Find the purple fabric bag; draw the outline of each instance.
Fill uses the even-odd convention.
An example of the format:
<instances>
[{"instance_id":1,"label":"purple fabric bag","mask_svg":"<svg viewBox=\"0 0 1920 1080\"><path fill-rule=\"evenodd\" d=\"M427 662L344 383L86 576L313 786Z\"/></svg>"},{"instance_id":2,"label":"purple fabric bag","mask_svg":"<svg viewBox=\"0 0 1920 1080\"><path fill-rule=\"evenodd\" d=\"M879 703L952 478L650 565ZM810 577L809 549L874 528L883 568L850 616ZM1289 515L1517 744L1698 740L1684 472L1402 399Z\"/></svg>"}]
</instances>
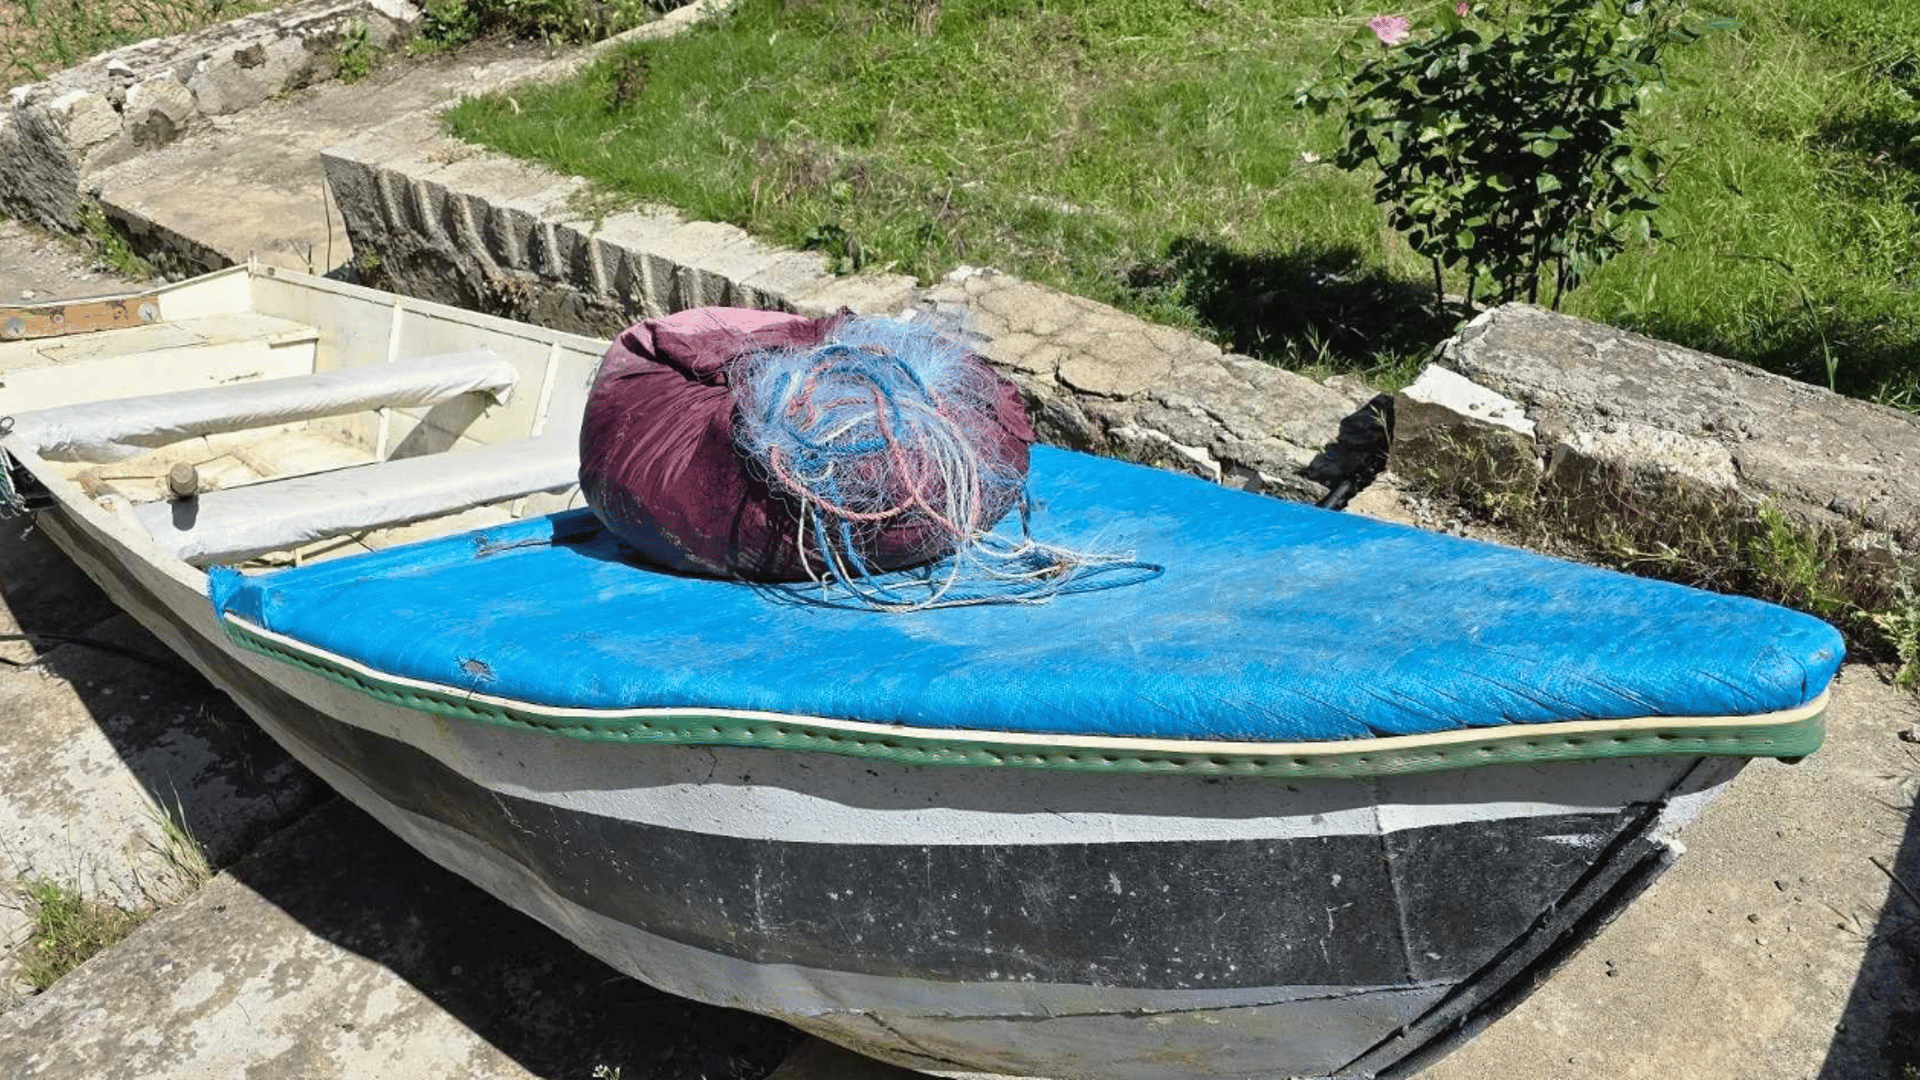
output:
<instances>
[{"instance_id":1,"label":"purple fabric bag","mask_svg":"<svg viewBox=\"0 0 1920 1080\"><path fill-rule=\"evenodd\" d=\"M585 500L602 522L647 562L678 572L765 582L800 581L810 576L797 542L796 506L758 478L734 443L735 400L727 381L729 363L740 356L770 347L809 348L821 344L844 314L822 319L748 309L709 307L689 310L631 326L610 344L585 407L580 446L580 481ZM1001 393L995 409L997 445L982 448L987 456L1024 476L1033 435L1016 387L994 374ZM900 568L942 557L947 551L931 550L922 528L891 528L875 533L865 554L877 567Z\"/></svg>"}]
</instances>

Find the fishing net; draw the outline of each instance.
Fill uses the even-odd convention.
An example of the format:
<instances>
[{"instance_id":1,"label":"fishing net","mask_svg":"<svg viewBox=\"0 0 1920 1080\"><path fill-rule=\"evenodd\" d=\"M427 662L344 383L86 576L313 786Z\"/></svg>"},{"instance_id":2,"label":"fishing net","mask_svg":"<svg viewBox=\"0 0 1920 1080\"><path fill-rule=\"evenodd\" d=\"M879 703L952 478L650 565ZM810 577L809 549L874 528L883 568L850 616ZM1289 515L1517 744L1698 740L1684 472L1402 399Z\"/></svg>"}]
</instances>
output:
<instances>
[{"instance_id":1,"label":"fishing net","mask_svg":"<svg viewBox=\"0 0 1920 1080\"><path fill-rule=\"evenodd\" d=\"M998 602L1041 602L1058 593L1125 583L1116 577L1158 572L1123 555L1078 551L1039 542L1029 532L1024 441L1015 454L998 435L1004 381L950 338L919 323L856 318L837 325L819 347L762 349L737 360L729 376L738 407L735 435L744 456L768 485L789 498L795 509L795 542L814 581L839 586L870 607L892 610ZM903 553L911 564L931 564L918 574L888 574L869 552ZM1021 512L1018 533L994 532L996 524L1016 506Z\"/></svg>"},{"instance_id":2,"label":"fishing net","mask_svg":"<svg viewBox=\"0 0 1920 1080\"><path fill-rule=\"evenodd\" d=\"M1057 594L1123 585L1160 572L1120 554L1077 551L1035 540L1030 532L1025 480L1032 433L1016 390L950 337L922 324L842 316L823 320L733 309L700 309L631 327L610 349L589 399L581 440L583 493L603 522L647 560L670 569L786 586L810 582L807 601L899 611L967 604L1043 602ZM1016 508L1016 520L996 528Z\"/></svg>"}]
</instances>

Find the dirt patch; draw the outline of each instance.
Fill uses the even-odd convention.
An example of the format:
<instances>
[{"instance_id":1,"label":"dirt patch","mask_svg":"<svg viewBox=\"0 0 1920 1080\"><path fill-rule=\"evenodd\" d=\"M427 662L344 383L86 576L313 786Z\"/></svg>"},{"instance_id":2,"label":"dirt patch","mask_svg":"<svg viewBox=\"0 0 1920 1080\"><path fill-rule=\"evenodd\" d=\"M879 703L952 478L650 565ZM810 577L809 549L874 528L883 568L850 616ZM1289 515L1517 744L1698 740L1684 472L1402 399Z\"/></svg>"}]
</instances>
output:
<instances>
[{"instance_id":1,"label":"dirt patch","mask_svg":"<svg viewBox=\"0 0 1920 1080\"><path fill-rule=\"evenodd\" d=\"M43 302L119 292L138 287L142 283L121 277L102 269L77 241L57 237L0 217L0 305Z\"/></svg>"}]
</instances>

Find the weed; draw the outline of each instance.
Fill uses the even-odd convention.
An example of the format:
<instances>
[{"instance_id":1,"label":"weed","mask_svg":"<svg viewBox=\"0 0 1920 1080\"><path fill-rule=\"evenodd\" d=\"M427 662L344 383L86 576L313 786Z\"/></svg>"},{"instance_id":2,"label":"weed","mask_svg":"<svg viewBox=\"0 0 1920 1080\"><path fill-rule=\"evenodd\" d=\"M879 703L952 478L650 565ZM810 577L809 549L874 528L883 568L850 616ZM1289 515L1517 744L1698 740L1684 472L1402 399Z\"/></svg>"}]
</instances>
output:
<instances>
[{"instance_id":1,"label":"weed","mask_svg":"<svg viewBox=\"0 0 1920 1080\"><path fill-rule=\"evenodd\" d=\"M355 252L353 259L349 264L352 281L357 284L383 289L388 279L382 259L377 251L367 249Z\"/></svg>"},{"instance_id":2,"label":"weed","mask_svg":"<svg viewBox=\"0 0 1920 1080\"><path fill-rule=\"evenodd\" d=\"M1777 507L1764 503L1757 511L1759 530L1749 543L1746 555L1753 572L1759 577L1763 593L1826 619L1841 619L1857 608L1846 594L1834 563L1816 535L1790 521Z\"/></svg>"},{"instance_id":3,"label":"weed","mask_svg":"<svg viewBox=\"0 0 1920 1080\"><path fill-rule=\"evenodd\" d=\"M643 50L625 50L616 60L615 76L610 91L606 110L611 114L618 114L625 111L644 91L649 75L651 64Z\"/></svg>"},{"instance_id":4,"label":"weed","mask_svg":"<svg viewBox=\"0 0 1920 1080\"><path fill-rule=\"evenodd\" d=\"M133 251L126 238L112 223L96 203L82 207L81 218L86 236L101 264L122 278L139 279L153 277L153 267L143 258Z\"/></svg>"},{"instance_id":5,"label":"weed","mask_svg":"<svg viewBox=\"0 0 1920 1080\"><path fill-rule=\"evenodd\" d=\"M31 936L19 955L21 977L38 993L94 955L121 940L145 919L148 913L127 911L83 896L78 890L45 880L27 882L21 889L31 921Z\"/></svg>"},{"instance_id":6,"label":"weed","mask_svg":"<svg viewBox=\"0 0 1920 1080\"><path fill-rule=\"evenodd\" d=\"M425 6L423 19L419 32L410 44L410 49L419 54L428 54L454 48L477 39L482 31L482 13L478 5L471 4L466 0L431 0Z\"/></svg>"},{"instance_id":7,"label":"weed","mask_svg":"<svg viewBox=\"0 0 1920 1080\"><path fill-rule=\"evenodd\" d=\"M432 0L427 4L422 29L413 46L416 52L429 53L460 46L489 33L503 33L525 38L570 43L600 40L646 21L653 12L677 7L685 0Z\"/></svg>"},{"instance_id":8,"label":"weed","mask_svg":"<svg viewBox=\"0 0 1920 1080\"><path fill-rule=\"evenodd\" d=\"M148 816L160 830L160 841L152 845L170 871L170 896L156 899L171 899L197 890L213 877L214 871L204 849L187 824L183 805L176 791L171 807L162 802L148 808Z\"/></svg>"},{"instance_id":9,"label":"weed","mask_svg":"<svg viewBox=\"0 0 1920 1080\"><path fill-rule=\"evenodd\" d=\"M1920 595L1911 582L1902 581L1895 591L1896 602L1888 610L1874 614L1872 620L1885 636L1898 665L1894 678L1895 685L1908 689L1920 689Z\"/></svg>"},{"instance_id":10,"label":"weed","mask_svg":"<svg viewBox=\"0 0 1920 1080\"><path fill-rule=\"evenodd\" d=\"M1872 613L1908 610L1896 601L1896 590L1874 554L1849 543L1831 527L1799 521L1776 506L1659 471L1630 469L1559 452L1544 470L1532 463L1530 445L1435 434L1416 454L1396 456L1396 467L1413 487L1443 499L1500 528L1521 546L1719 592L1753 596L1819 615L1841 630L1859 659L1894 659L1896 641Z\"/></svg>"},{"instance_id":11,"label":"weed","mask_svg":"<svg viewBox=\"0 0 1920 1080\"><path fill-rule=\"evenodd\" d=\"M377 60L378 48L371 43L368 23L364 20L355 20L345 29L337 57L336 77L344 84L352 84L363 80L371 74Z\"/></svg>"}]
</instances>

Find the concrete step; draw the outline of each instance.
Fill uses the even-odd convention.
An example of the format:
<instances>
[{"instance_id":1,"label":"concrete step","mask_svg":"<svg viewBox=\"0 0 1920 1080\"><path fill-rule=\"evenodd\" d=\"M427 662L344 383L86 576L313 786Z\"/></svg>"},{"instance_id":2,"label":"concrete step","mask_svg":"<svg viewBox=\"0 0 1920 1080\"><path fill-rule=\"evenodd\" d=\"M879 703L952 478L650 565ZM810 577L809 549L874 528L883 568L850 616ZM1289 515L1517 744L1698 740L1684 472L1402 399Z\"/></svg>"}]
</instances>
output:
<instances>
[{"instance_id":1,"label":"concrete step","mask_svg":"<svg viewBox=\"0 0 1920 1080\"><path fill-rule=\"evenodd\" d=\"M540 66L548 60L542 48L525 44L494 44L429 59L397 59L355 84L326 83L227 117L218 117L176 142L105 169L91 179L104 210L135 237L135 247L170 269L193 274L257 258L263 263L314 273L329 273L351 262L352 249L321 173L320 151L405 112L435 107Z\"/></svg>"},{"instance_id":2,"label":"concrete step","mask_svg":"<svg viewBox=\"0 0 1920 1080\"><path fill-rule=\"evenodd\" d=\"M415 853L349 805L336 800L273 838L183 904L160 915L29 1003L0 1016L0 1075L16 1080L93 1080L105 1076L136 1076L148 1080L241 1076L429 1080L608 1080L751 1080L768 1074L798 1038L785 1025L668 996L620 975Z\"/></svg>"},{"instance_id":3,"label":"concrete step","mask_svg":"<svg viewBox=\"0 0 1920 1080\"><path fill-rule=\"evenodd\" d=\"M0 958L10 957L28 930L28 913L15 898L21 883L46 880L128 910L171 903L199 882L170 850L169 823L188 833L215 868L232 861L321 798L325 788L264 735L235 705L119 610L44 537L19 520L0 522L0 634L34 636L0 645L0 853ZM59 635L83 635L151 660L59 640Z\"/></svg>"}]
</instances>

